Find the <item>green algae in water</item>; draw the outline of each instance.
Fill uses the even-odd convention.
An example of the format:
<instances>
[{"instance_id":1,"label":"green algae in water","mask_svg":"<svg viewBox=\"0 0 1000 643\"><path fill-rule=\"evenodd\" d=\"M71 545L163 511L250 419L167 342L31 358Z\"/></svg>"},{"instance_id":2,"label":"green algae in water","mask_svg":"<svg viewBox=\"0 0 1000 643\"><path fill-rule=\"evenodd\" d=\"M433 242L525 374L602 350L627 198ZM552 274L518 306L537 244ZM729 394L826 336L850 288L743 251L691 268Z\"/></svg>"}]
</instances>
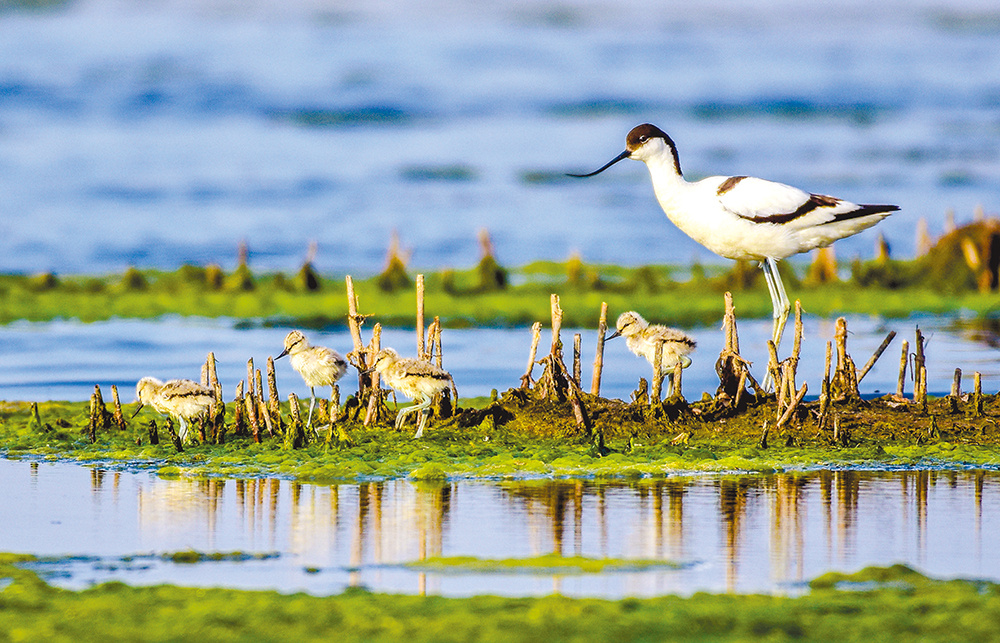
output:
<instances>
[{"instance_id":1,"label":"green algae in water","mask_svg":"<svg viewBox=\"0 0 1000 643\"><path fill-rule=\"evenodd\" d=\"M572 433L573 424L558 427L569 435L535 436L536 423L561 410L529 411L521 425L484 429L480 426L460 427L452 420L438 423L422 440L413 440L409 432L345 423L352 445L312 443L301 449L286 450L280 437L266 438L258 445L248 438L230 436L223 445L189 443L181 453L164 440L158 445L144 444L146 416L139 416L127 430L99 431L94 444L86 437L88 403L42 403L36 408L26 403L0 403L0 447L6 456L70 460L96 465L113 462L156 471L162 477L199 476L280 477L320 483L353 482L380 479L444 480L462 478L515 479L577 477L625 480L662 477L686 473L773 472L790 469L916 467L926 468L963 466L1000 467L996 446L1000 433L994 419L1000 410L1000 397L987 395L987 418L968 418L963 415L936 415L941 437L926 442L926 416L880 408L875 402L856 410L838 410L845 426L850 413L857 413L852 446L833 445L805 421L797 429L801 445L764 448L757 447L757 421L772 411L765 405L753 409L744 416L726 419L724 429L695 415L674 421L648 420L633 423L626 429L610 425L616 420L603 418L607 453L602 457L594 450L592 438ZM687 444L670 444L682 421L691 434ZM882 417L881 434L873 434L869 417ZM887 431L898 431L900 439L889 440ZM632 437L634 431L643 431L639 439Z\"/></svg>"},{"instance_id":2,"label":"green algae in water","mask_svg":"<svg viewBox=\"0 0 1000 643\"><path fill-rule=\"evenodd\" d=\"M549 317L549 293L559 293L564 311L563 326L596 327L601 301L606 301L612 311L634 309L637 295L642 297L645 314L667 324L687 326L717 323L723 291L737 291L741 319L769 317L772 309L767 292L760 284L741 284L732 277L739 270L720 267L705 271L665 266L624 267L586 264L573 259L563 263L537 262L509 271L502 288L485 288L480 266L465 270L425 271L425 302L448 326L525 325ZM115 318L152 318L170 314L239 318L315 328L346 322L347 308L343 276L316 276L325 285L316 291L300 287L280 274L252 274L244 263L232 275L224 276L216 265L203 268L184 266L174 272L130 269L127 274L98 277L0 275L0 324L17 320L42 321L65 318L93 321ZM903 284L868 280L802 286L798 288L812 315L856 313L905 318L915 312L953 314L955 310L972 311L985 318L996 312L996 293L977 293L975 284L952 291L909 281ZM381 276L354 279L356 293L366 312L384 325L411 326L413 300L412 284L404 269L391 284ZM926 275L916 262L913 275ZM759 282L759 270L750 272Z\"/></svg>"},{"instance_id":3,"label":"green algae in water","mask_svg":"<svg viewBox=\"0 0 1000 643\"><path fill-rule=\"evenodd\" d=\"M216 552L201 552L194 550L186 550L172 553L165 553L160 556L161 559L181 564L194 564L206 562L219 562L223 561L236 562L244 562L254 560L263 560L277 558L279 554L273 553Z\"/></svg>"},{"instance_id":4,"label":"green algae in water","mask_svg":"<svg viewBox=\"0 0 1000 643\"><path fill-rule=\"evenodd\" d=\"M995 641L1000 627L1000 588L995 583L932 580L903 567L866 569L854 575L834 574L817 578L810 592L797 597L697 593L690 597L627 598L622 600L578 599L555 595L536 598L485 596L457 598L380 594L355 588L331 597L213 588L186 588L169 585L135 588L119 582L104 583L78 592L58 589L42 581L35 572L20 566L32 557L0 553L0 640L19 641L33 640L80 642L117 640L140 641L219 641L399 641L559 642L593 640L636 641L834 641Z\"/></svg>"},{"instance_id":5,"label":"green algae in water","mask_svg":"<svg viewBox=\"0 0 1000 643\"><path fill-rule=\"evenodd\" d=\"M651 570L667 568L676 569L681 565L671 561L649 559L626 559L592 558L580 556L565 556L550 554L531 558L487 559L460 556L454 557L433 557L409 563L405 566L413 570L446 573L491 573L572 574Z\"/></svg>"}]
</instances>

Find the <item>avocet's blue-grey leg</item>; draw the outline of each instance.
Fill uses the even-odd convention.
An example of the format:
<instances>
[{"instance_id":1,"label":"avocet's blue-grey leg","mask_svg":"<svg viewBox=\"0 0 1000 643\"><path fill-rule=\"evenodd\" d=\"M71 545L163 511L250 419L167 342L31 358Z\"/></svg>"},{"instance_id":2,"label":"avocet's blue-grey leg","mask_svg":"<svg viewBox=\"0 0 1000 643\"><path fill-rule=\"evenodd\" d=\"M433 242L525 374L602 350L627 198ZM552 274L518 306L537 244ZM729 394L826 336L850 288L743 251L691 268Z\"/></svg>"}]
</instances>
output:
<instances>
[{"instance_id":1,"label":"avocet's blue-grey leg","mask_svg":"<svg viewBox=\"0 0 1000 643\"><path fill-rule=\"evenodd\" d=\"M314 387L310 387L311 398L309 410L307 418L306 427L311 429L311 420L313 413L316 400L315 395Z\"/></svg>"},{"instance_id":2,"label":"avocet's blue-grey leg","mask_svg":"<svg viewBox=\"0 0 1000 643\"><path fill-rule=\"evenodd\" d=\"M777 261L772 258L766 258L762 265L772 302L774 322L772 338L777 348L780 342L790 309L790 304L777 268Z\"/></svg>"},{"instance_id":3,"label":"avocet's blue-grey leg","mask_svg":"<svg viewBox=\"0 0 1000 643\"><path fill-rule=\"evenodd\" d=\"M432 400L431 396L424 395L421 403L415 407L421 410L417 431L414 438L421 438L425 426L430 413L429 405L430 407Z\"/></svg>"}]
</instances>

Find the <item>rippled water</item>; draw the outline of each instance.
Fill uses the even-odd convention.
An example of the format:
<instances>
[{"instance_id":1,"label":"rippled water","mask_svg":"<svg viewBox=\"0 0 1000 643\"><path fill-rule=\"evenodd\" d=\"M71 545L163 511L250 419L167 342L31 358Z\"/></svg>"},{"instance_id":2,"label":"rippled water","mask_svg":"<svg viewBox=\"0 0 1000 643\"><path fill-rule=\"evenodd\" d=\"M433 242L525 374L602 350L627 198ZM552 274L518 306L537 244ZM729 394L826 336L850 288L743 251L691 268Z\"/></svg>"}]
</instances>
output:
<instances>
[{"instance_id":1,"label":"rippled water","mask_svg":"<svg viewBox=\"0 0 1000 643\"><path fill-rule=\"evenodd\" d=\"M1000 580L1000 561L991 550L992 536L1000 526L1000 478L995 471L834 471L764 476L715 476L632 482L569 481L416 483L401 481L356 485L318 486L273 479L243 480L161 479L147 472L114 472L71 465L0 460L0 508L17 526L0 530L0 551L28 552L59 559L36 565L52 583L77 588L115 578L134 584L172 584L260 588L330 594L358 584L377 591L466 595L486 593L512 595L565 594L612 597L715 591L795 593L802 583L828 570L853 571L867 565L907 564L933 576ZM433 556L474 556L484 558L520 558L551 553L597 557L654 559L680 563L682 568L591 574L533 574L423 573L402 566ZM264 560L178 564L160 556L192 549L203 552L277 554Z\"/></svg>"},{"instance_id":2,"label":"rippled water","mask_svg":"<svg viewBox=\"0 0 1000 643\"><path fill-rule=\"evenodd\" d=\"M174 268L183 261L234 263L237 241L247 238L254 267L290 270L302 263L309 240L319 241L318 269L367 275L378 270L393 227L419 267L468 266L478 260L477 229L491 228L501 262L517 264L581 252L584 260L624 264L680 263L713 257L665 222L640 164L630 162L587 182L566 181L561 173L595 168L619 152L628 128L645 121L656 122L675 137L688 176L749 173L864 202L898 202L904 210L878 226L900 254L912 253L916 217L928 216L932 231L941 231L947 207L966 220L978 202L995 211L1000 203L1000 13L993 2L966 0L780 2L692 0L682 7L653 2L517 0L420 3L317 3L307 0L203 1L76 0L32 12L4 2L0 12L0 271L115 272L130 264ZM870 254L876 231L837 243L841 258Z\"/></svg>"},{"instance_id":3,"label":"rippled water","mask_svg":"<svg viewBox=\"0 0 1000 643\"><path fill-rule=\"evenodd\" d=\"M246 378L246 361L253 357L256 367L264 369L267 357L279 354L287 328L239 328L232 320L169 317L156 320L116 320L87 324L71 321L39 323L20 322L0 327L0 352L4 357L4 368L0 370L0 400L87 400L98 383L106 393L113 383L121 390L123 402L132 400L135 383L143 376L198 379L207 352L214 351L226 396L233 396L237 382ZM864 395L896 392L902 338L914 345L914 328L919 326L927 339L926 350L929 390L933 394L948 394L955 367L965 372L964 391L970 390L973 371L982 372L984 391L995 392L1000 383L1000 347L996 330L978 323L935 317L891 321L852 316L849 320L848 348L860 369L891 329L899 335L860 385ZM530 343L529 329L448 329L443 332L444 364L454 377L460 397L488 396L494 387L501 392L518 385L526 367ZM650 369L646 361L631 354L621 339L606 343L601 395L628 400L642 378L650 379ZM684 371L683 391L688 399L699 399L702 392L714 393L719 383L714 366L724 342L720 329L698 328L689 330L698 343L692 366ZM805 317L800 381L808 382L810 394L818 394L827 343L835 331L833 321ZM764 346L771 333L771 320L750 320L739 322L742 355L751 360L758 378L768 362ZM582 333L581 371L584 388L590 390L596 345L596 330L563 329L567 363L572 364L572 333ZM310 392L285 359L275 362L280 396L294 392L301 398ZM386 328L381 342L406 354L415 354L414 332ZM346 329L308 334L313 342L347 352L353 344ZM342 399L357 390L354 369L341 382ZM912 382L906 381L906 393L912 393Z\"/></svg>"}]
</instances>

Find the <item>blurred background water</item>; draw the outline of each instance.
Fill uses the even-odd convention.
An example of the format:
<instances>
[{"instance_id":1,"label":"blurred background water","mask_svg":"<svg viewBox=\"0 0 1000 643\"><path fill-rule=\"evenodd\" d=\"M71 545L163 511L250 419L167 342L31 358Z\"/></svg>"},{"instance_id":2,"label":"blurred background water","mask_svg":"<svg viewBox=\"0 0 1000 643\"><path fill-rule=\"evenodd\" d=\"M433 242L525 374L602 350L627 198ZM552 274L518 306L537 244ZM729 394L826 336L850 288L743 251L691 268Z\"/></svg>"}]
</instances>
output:
<instances>
[{"instance_id":1,"label":"blurred background water","mask_svg":"<svg viewBox=\"0 0 1000 643\"><path fill-rule=\"evenodd\" d=\"M963 220L981 203L989 213L1000 202L1000 11L994 2L974 0L834 0L819 2L689 0L685 3L537 0L360 3L311 0L84 0L46 3L0 0L0 271L100 273L132 266L173 269L183 262L234 264L238 240L247 239L254 269L290 270L301 264L310 240L318 241L317 269L366 275L380 270L393 228L419 268L472 266L478 258L477 229L491 230L501 264L518 265L537 259L563 259L578 250L585 261L632 265L717 260L669 224L656 204L644 167L632 162L590 181L565 180L563 172L594 169L621 151L627 130L641 122L654 122L674 136L688 179L714 174L751 174L858 201L898 203L904 210L863 235L837 243L839 257L870 256L877 232L885 233L898 257L913 254L915 221L927 216L932 233L941 231L949 207Z\"/></svg>"},{"instance_id":2,"label":"blurred background water","mask_svg":"<svg viewBox=\"0 0 1000 643\"><path fill-rule=\"evenodd\" d=\"M17 322L0 327L0 350L5 368L0 369L0 400L87 400L98 383L109 401L111 384L118 386L122 403L135 401L135 383L144 376L199 379L201 366L210 350L216 355L218 376L228 400L245 377L247 360L252 357L256 367L264 371L267 358L279 354L287 328L248 327L231 319L186 318L171 316L155 320L112 320L92 323L64 320L42 323ZM981 372L984 389L993 394L1000 379L1000 330L969 320L926 317L894 321L854 315L848 319L850 353L860 369L892 329L899 335L859 385L865 397L896 393L902 339L915 343L914 328L919 327L925 336L929 392L933 395L949 395L955 367L965 372L963 392L972 390L972 372ZM492 389L502 392L519 385L527 364L531 336L528 329L483 328L479 329L446 329L442 335L445 368L454 376L460 399L489 396ZM720 328L704 327L688 331L698 344L691 366L684 371L682 391L688 400L699 400L704 392L714 394L720 382L714 366L725 341ZM600 395L629 401L641 378L651 379L650 364L629 352L623 340L617 339L606 344ZM834 339L835 321L808 316L804 318L801 377L809 385L808 400L818 396L827 342ZM752 373L762 382L768 359L766 345L772 331L771 319L740 321L741 354L752 363ZM596 346L596 330L563 329L568 364L573 364L569 338L578 331L582 336L581 377L584 388L590 391ZM310 391L285 358L275 363L279 395L285 399L290 391L305 400ZM353 345L347 328L309 332L310 340L346 353ZM382 343L409 355L415 354L415 332L392 328L383 330ZM339 383L343 399L357 391L357 372L352 367ZM329 398L330 387L319 387L316 395ZM905 393L912 394L913 382L905 381ZM547 330L541 343L543 353L549 342ZM542 368L535 365L534 376L539 377Z\"/></svg>"}]
</instances>

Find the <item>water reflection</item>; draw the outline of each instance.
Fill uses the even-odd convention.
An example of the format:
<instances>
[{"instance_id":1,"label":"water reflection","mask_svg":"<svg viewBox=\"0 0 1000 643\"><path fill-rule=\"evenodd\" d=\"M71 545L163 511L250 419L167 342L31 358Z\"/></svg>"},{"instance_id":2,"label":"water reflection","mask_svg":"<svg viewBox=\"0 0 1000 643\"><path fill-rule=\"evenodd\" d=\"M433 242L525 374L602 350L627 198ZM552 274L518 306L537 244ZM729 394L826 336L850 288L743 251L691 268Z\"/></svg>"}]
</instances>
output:
<instances>
[{"instance_id":1,"label":"water reflection","mask_svg":"<svg viewBox=\"0 0 1000 643\"><path fill-rule=\"evenodd\" d=\"M1000 474L992 471L830 471L606 482L584 480L418 483L402 481L326 486L279 480L161 479L149 474L0 460L0 484L13 491L0 500L3 515L20 517L17 526L0 531L0 550L53 555L94 556L103 562L66 561L53 568L67 576L56 581L73 587L115 578L134 583L170 582L332 593L349 586L366 586L376 590L461 595L484 593L528 595L558 591L574 595L616 596L698 591L794 591L798 584L831 569L850 571L868 565L904 562L933 575L1000 579L1000 560L982 553L983 534L996 531L1000 505ZM680 570L624 571L595 575L451 574L415 572L401 565L435 556L524 557L551 553L595 557L659 559L684 563ZM135 564L107 564L109 559L189 550L280 554L262 561L178 565L150 556Z\"/></svg>"}]
</instances>

